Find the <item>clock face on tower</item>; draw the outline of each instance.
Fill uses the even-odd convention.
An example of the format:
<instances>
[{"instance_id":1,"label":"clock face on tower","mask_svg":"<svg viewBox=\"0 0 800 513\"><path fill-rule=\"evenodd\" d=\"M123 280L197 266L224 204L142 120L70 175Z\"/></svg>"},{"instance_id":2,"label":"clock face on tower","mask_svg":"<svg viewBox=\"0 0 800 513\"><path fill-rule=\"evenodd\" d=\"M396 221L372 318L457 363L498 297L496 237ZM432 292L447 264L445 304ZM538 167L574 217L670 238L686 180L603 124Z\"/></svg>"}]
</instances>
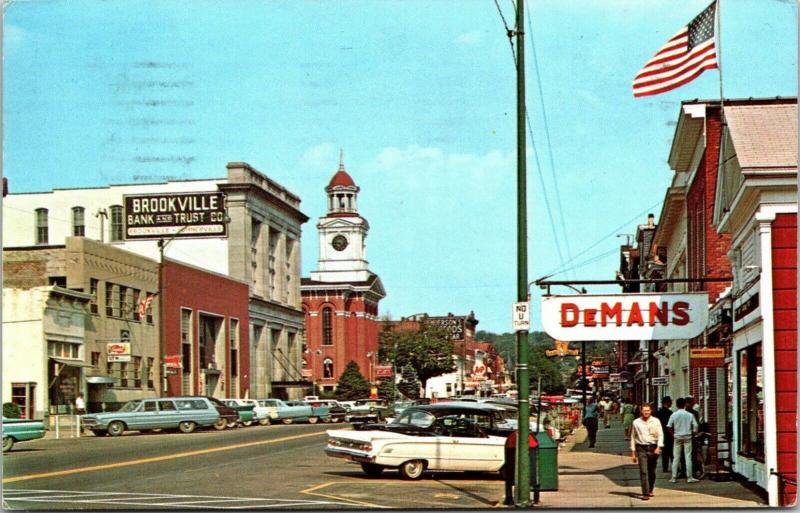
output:
<instances>
[{"instance_id":1,"label":"clock face on tower","mask_svg":"<svg viewBox=\"0 0 800 513\"><path fill-rule=\"evenodd\" d=\"M348 245L348 241L346 237L342 235L336 235L333 239L331 243L332 247L338 251L343 251Z\"/></svg>"}]
</instances>

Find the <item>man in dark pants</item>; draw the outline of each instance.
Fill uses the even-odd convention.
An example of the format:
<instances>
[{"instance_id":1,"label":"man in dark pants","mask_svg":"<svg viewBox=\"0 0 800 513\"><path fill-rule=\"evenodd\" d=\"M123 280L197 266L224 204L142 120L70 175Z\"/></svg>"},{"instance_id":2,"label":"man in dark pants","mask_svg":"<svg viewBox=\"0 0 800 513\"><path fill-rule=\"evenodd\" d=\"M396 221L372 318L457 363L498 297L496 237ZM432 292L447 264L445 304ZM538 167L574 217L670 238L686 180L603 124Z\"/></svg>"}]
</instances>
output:
<instances>
[{"instance_id":1,"label":"man in dark pants","mask_svg":"<svg viewBox=\"0 0 800 513\"><path fill-rule=\"evenodd\" d=\"M589 448L594 448L596 441L596 437L598 426L599 416L598 407L594 401L594 397L590 396L584 409L583 414L583 425L587 428L589 443Z\"/></svg>"},{"instance_id":2,"label":"man in dark pants","mask_svg":"<svg viewBox=\"0 0 800 513\"><path fill-rule=\"evenodd\" d=\"M662 468L663 472L671 472L671 468L670 461L672 457L673 449L673 441L671 433L667 428L667 424L672 413L671 407L672 401L670 396L664 396L662 399L662 406L656 411L655 415L661 423L664 434L664 446L661 458Z\"/></svg>"},{"instance_id":3,"label":"man in dark pants","mask_svg":"<svg viewBox=\"0 0 800 513\"><path fill-rule=\"evenodd\" d=\"M642 494L642 500L648 500L654 496L653 492L656 478L656 468L657 460L662 451L664 443L664 436L660 421L651 415L652 410L650 404L643 404L640 408L641 417L633 422L631 437L631 447L632 461L639 465Z\"/></svg>"}]
</instances>

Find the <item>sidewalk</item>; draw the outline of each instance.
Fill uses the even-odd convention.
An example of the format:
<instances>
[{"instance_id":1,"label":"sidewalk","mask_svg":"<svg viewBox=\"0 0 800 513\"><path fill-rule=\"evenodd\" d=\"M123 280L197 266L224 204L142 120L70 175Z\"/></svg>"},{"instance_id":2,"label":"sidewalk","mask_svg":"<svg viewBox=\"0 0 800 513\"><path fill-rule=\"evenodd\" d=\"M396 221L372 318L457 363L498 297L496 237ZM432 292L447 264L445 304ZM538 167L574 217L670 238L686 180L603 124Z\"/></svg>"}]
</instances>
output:
<instances>
[{"instance_id":1,"label":"sidewalk","mask_svg":"<svg viewBox=\"0 0 800 513\"><path fill-rule=\"evenodd\" d=\"M642 501L638 465L632 463L630 455L629 442L625 440L620 420L612 420L610 429L604 429L601 422L595 447L589 450L586 430L582 427L567 439L566 445L559 450L559 490L555 492L542 492L539 507L574 508L582 509L643 507L648 508L718 508L763 507L767 504L754 493L735 481L715 482L706 478L697 483L688 484L684 478L675 483L669 483L670 474L662 472L660 459L657 468L657 479L654 492L655 496L648 501Z\"/></svg>"}]
</instances>

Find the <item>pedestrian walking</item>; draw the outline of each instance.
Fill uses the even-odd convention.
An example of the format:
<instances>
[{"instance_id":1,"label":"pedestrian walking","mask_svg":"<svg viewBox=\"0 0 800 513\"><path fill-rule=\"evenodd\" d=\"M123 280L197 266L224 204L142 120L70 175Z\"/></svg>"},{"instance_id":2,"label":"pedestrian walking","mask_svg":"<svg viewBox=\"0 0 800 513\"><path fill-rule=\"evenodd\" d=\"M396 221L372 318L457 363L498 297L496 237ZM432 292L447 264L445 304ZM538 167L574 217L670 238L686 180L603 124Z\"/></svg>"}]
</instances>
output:
<instances>
[{"instance_id":1,"label":"pedestrian walking","mask_svg":"<svg viewBox=\"0 0 800 513\"><path fill-rule=\"evenodd\" d=\"M505 461L503 469L503 475L505 483L505 492L504 505L514 505L513 489L515 482L515 468L518 431L513 431L507 438L505 444ZM538 448L538 441L533 433L529 433L529 453L531 461L530 473L531 483L537 483L536 476L537 469L535 463L538 459L534 450Z\"/></svg>"},{"instance_id":2,"label":"pedestrian walking","mask_svg":"<svg viewBox=\"0 0 800 513\"><path fill-rule=\"evenodd\" d=\"M642 491L642 500L648 500L654 496L654 488L656 477L656 470L657 460L663 449L664 437L660 421L651 415L652 409L649 404L642 404L640 408L641 416L632 423L631 448L632 460L639 465L641 487Z\"/></svg>"},{"instance_id":3,"label":"pedestrian walking","mask_svg":"<svg viewBox=\"0 0 800 513\"><path fill-rule=\"evenodd\" d=\"M86 405L82 393L79 393L75 400L75 411L77 415L86 415Z\"/></svg>"},{"instance_id":4,"label":"pedestrian walking","mask_svg":"<svg viewBox=\"0 0 800 513\"><path fill-rule=\"evenodd\" d=\"M623 426L625 434L625 439L629 440L631 436L632 425L634 420L634 404L625 401L622 406Z\"/></svg>"},{"instance_id":5,"label":"pedestrian walking","mask_svg":"<svg viewBox=\"0 0 800 513\"><path fill-rule=\"evenodd\" d=\"M698 429L698 424L694 416L686 408L687 400L681 397L677 401L677 410L670 416L667 425L673 437L674 442L671 483L677 482L677 477L680 464L680 459L683 454L685 460L687 480L688 483L699 482L693 476L693 468L692 461L693 457L692 448L692 439L694 434Z\"/></svg>"},{"instance_id":6,"label":"pedestrian walking","mask_svg":"<svg viewBox=\"0 0 800 513\"><path fill-rule=\"evenodd\" d=\"M587 428L589 443L589 448L595 448L596 437L598 426L599 416L598 407L594 401L594 397L590 396L584 409L583 414L583 425Z\"/></svg>"},{"instance_id":7,"label":"pedestrian walking","mask_svg":"<svg viewBox=\"0 0 800 513\"><path fill-rule=\"evenodd\" d=\"M672 401L670 396L664 396L662 399L662 406L656 411L655 416L658 418L662 425L662 429L664 432L664 448L661 455L662 471L667 472L671 471L670 463L673 455L673 437L667 426L669 419L673 413L671 409Z\"/></svg>"},{"instance_id":8,"label":"pedestrian walking","mask_svg":"<svg viewBox=\"0 0 800 513\"><path fill-rule=\"evenodd\" d=\"M612 402L609 398L605 397L601 402L604 425L606 429L610 428L610 418L611 414Z\"/></svg>"}]
</instances>

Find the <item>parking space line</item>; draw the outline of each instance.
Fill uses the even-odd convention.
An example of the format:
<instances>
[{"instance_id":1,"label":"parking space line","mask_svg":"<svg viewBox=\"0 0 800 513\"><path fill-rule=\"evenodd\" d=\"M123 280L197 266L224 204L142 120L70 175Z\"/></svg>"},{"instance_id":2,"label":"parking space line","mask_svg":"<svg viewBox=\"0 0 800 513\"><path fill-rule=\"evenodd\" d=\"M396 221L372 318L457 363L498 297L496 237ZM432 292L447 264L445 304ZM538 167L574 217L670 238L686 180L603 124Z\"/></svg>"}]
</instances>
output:
<instances>
[{"instance_id":1,"label":"parking space line","mask_svg":"<svg viewBox=\"0 0 800 513\"><path fill-rule=\"evenodd\" d=\"M319 493L316 491L334 484L352 483L358 481L334 481L321 484L301 491L300 493L322 497L339 501L344 501L373 508L387 509L388 507L347 498L338 496Z\"/></svg>"},{"instance_id":2,"label":"parking space line","mask_svg":"<svg viewBox=\"0 0 800 513\"><path fill-rule=\"evenodd\" d=\"M249 442L225 446L178 453L167 455L93 466L69 469L58 471L48 472L18 476L3 479L2 483L9 483L49 477L61 476L136 465L151 463L208 454L218 452L248 447L280 443L310 437L326 435L326 431L322 431L253 442Z\"/></svg>"}]
</instances>

